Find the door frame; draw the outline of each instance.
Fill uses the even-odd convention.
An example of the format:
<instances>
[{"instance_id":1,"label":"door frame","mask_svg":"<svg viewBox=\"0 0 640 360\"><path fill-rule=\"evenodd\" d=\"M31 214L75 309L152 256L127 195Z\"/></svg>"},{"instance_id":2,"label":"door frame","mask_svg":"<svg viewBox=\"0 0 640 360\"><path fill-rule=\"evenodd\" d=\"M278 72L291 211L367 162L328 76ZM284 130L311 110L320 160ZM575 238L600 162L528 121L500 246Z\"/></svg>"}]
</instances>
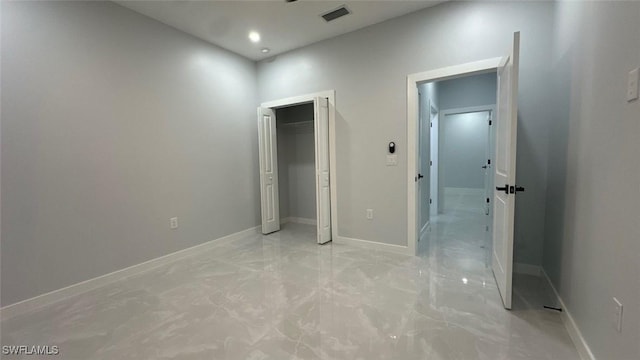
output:
<instances>
[{"instance_id":1,"label":"door frame","mask_svg":"<svg viewBox=\"0 0 640 360\"><path fill-rule=\"evenodd\" d=\"M430 158L431 164L429 176L430 176L430 199L434 200L429 205L430 217L439 215L439 207L440 195L438 192L440 181L439 156L440 158L440 136L439 132L440 124L440 113L439 108L430 101L429 107L430 113L431 130L430 133L430 147L431 145ZM437 170L434 177L434 168L438 169ZM435 186L435 194L433 192ZM436 156L433 156L435 152ZM434 212L434 207L435 209L435 215Z\"/></svg>"},{"instance_id":2,"label":"door frame","mask_svg":"<svg viewBox=\"0 0 640 360\"><path fill-rule=\"evenodd\" d=\"M497 57L488 59L411 74L407 75L407 221L408 237L407 242L408 248L410 254L416 255L417 245L417 241L419 234L417 214L420 214L416 207L420 204L416 199L417 194L416 190L417 162L419 158L417 142L419 113L418 85L421 83L446 80L473 75L497 71L503 58Z\"/></svg>"},{"instance_id":3,"label":"door frame","mask_svg":"<svg viewBox=\"0 0 640 360\"><path fill-rule=\"evenodd\" d=\"M495 104L487 104L489 105L484 105L468 107L447 109L440 112L440 116L439 123L442 118L443 121L446 116L453 115L477 112L484 112L488 111L491 112L491 117L495 116L496 106ZM444 187L440 185L442 185L442 171L440 159L438 159L438 187L437 189L438 193L438 212L444 208L444 196L440 196L444 194ZM440 126L435 130L438 131L438 156L440 156L441 145L440 138L441 140L442 130ZM493 144L489 143L487 145L490 149ZM494 129L489 128L490 132Z\"/></svg>"},{"instance_id":4,"label":"door frame","mask_svg":"<svg viewBox=\"0 0 640 360\"><path fill-rule=\"evenodd\" d=\"M336 149L335 108L335 90L328 90L318 92L274 100L261 103L260 107L270 108L274 109L312 102L318 97L323 97L328 99L329 115L329 148L330 188L331 206L331 231L332 241L336 240L338 236L337 196ZM317 221L318 214L315 216Z\"/></svg>"}]
</instances>

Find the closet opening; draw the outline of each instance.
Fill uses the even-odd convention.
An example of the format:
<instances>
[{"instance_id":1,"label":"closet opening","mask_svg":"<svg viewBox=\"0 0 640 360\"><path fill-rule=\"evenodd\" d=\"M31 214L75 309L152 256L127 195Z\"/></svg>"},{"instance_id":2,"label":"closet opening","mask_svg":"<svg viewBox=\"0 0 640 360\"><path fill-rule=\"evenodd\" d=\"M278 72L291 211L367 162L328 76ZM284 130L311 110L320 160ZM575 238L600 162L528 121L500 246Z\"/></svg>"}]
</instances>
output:
<instances>
[{"instance_id":1,"label":"closet opening","mask_svg":"<svg viewBox=\"0 0 640 360\"><path fill-rule=\"evenodd\" d=\"M265 103L258 107L258 128L262 233L267 234L278 231L288 222L315 225L317 242L323 244L333 240L337 228L335 174L335 105L335 96L333 90L301 96Z\"/></svg>"},{"instance_id":2,"label":"closet opening","mask_svg":"<svg viewBox=\"0 0 640 360\"><path fill-rule=\"evenodd\" d=\"M317 225L315 186L315 177L314 114L313 102L296 105L276 109L277 147L277 152L279 187L279 200L280 222L284 227L288 223L298 223L310 225Z\"/></svg>"}]
</instances>

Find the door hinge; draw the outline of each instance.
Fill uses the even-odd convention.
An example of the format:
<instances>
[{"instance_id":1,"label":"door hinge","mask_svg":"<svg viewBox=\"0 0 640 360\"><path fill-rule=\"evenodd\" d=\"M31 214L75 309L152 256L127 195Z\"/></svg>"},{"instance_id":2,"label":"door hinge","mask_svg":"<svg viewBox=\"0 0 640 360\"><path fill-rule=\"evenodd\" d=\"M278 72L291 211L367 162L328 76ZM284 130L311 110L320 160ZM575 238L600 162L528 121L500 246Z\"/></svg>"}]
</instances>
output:
<instances>
[{"instance_id":1,"label":"door hinge","mask_svg":"<svg viewBox=\"0 0 640 360\"><path fill-rule=\"evenodd\" d=\"M433 127L433 123L431 121L430 126L431 127Z\"/></svg>"},{"instance_id":2,"label":"door hinge","mask_svg":"<svg viewBox=\"0 0 640 360\"><path fill-rule=\"evenodd\" d=\"M432 161L430 161L430 166L432 166Z\"/></svg>"},{"instance_id":3,"label":"door hinge","mask_svg":"<svg viewBox=\"0 0 640 360\"><path fill-rule=\"evenodd\" d=\"M489 120L489 124L491 127L492 123L492 120Z\"/></svg>"},{"instance_id":4,"label":"door hinge","mask_svg":"<svg viewBox=\"0 0 640 360\"><path fill-rule=\"evenodd\" d=\"M429 204L432 204L432 200L431 197L429 200Z\"/></svg>"},{"instance_id":5,"label":"door hinge","mask_svg":"<svg viewBox=\"0 0 640 360\"><path fill-rule=\"evenodd\" d=\"M490 198L486 198L486 203L490 203Z\"/></svg>"}]
</instances>

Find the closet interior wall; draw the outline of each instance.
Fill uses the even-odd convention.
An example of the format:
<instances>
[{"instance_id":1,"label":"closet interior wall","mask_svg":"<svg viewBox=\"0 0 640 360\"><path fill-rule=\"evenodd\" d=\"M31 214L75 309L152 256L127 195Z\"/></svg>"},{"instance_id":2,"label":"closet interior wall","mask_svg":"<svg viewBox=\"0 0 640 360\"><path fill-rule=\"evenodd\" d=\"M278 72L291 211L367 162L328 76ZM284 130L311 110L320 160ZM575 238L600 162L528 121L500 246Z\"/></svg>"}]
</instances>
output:
<instances>
[{"instance_id":1,"label":"closet interior wall","mask_svg":"<svg viewBox=\"0 0 640 360\"><path fill-rule=\"evenodd\" d=\"M282 223L289 219L294 221L299 220L316 221L315 159L314 114L313 102L279 109L276 110L276 120L278 143L278 166L279 188L280 216Z\"/></svg>"}]
</instances>

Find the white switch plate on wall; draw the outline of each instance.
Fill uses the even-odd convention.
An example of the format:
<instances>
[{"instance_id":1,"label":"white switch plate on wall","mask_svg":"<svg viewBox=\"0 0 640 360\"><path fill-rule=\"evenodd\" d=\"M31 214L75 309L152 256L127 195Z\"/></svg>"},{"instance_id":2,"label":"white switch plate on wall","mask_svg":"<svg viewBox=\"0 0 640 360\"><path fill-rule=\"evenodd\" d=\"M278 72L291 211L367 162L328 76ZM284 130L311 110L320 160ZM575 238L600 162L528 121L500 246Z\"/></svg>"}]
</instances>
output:
<instances>
[{"instance_id":1,"label":"white switch plate on wall","mask_svg":"<svg viewBox=\"0 0 640 360\"><path fill-rule=\"evenodd\" d=\"M366 209L366 218L370 220L373 219L373 209Z\"/></svg>"},{"instance_id":2,"label":"white switch plate on wall","mask_svg":"<svg viewBox=\"0 0 640 360\"><path fill-rule=\"evenodd\" d=\"M169 219L170 224L170 228L173 229L177 229L178 227L178 218L176 217L174 217Z\"/></svg>"},{"instance_id":3,"label":"white switch plate on wall","mask_svg":"<svg viewBox=\"0 0 640 360\"><path fill-rule=\"evenodd\" d=\"M387 155L387 161L386 165L389 166L397 166L397 155Z\"/></svg>"},{"instance_id":4,"label":"white switch plate on wall","mask_svg":"<svg viewBox=\"0 0 640 360\"><path fill-rule=\"evenodd\" d=\"M640 68L637 68L629 72L628 78L627 101L632 101L638 99L639 84Z\"/></svg>"}]
</instances>

